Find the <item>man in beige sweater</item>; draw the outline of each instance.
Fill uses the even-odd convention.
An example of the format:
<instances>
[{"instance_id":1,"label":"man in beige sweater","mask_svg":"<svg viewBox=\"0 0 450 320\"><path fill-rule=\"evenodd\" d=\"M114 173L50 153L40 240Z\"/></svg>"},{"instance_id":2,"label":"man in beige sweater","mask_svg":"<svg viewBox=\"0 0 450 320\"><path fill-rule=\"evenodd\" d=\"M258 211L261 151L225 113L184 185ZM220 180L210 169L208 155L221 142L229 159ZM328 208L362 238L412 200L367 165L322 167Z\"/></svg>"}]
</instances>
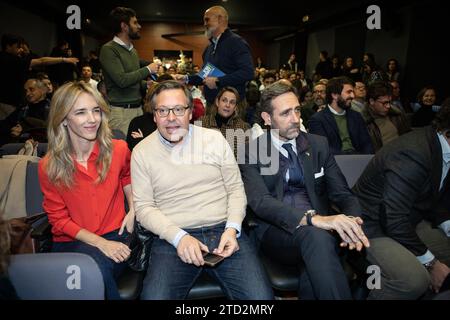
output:
<instances>
[{"instance_id":1,"label":"man in beige sweater","mask_svg":"<svg viewBox=\"0 0 450 320\"><path fill-rule=\"evenodd\" d=\"M255 252L247 237L241 230L247 202L239 170L230 147L220 132L195 126L189 125L192 114L192 98L188 90L176 81L166 81L159 84L152 93L150 100L158 130L139 143L133 150L131 166L133 196L137 220L144 227L159 237L153 242L148 271L144 282L141 299L184 299L203 270L220 281L226 296L231 299L271 299L273 295L264 272ZM221 256L225 259L213 268L204 266L203 255L207 251Z\"/></svg>"}]
</instances>

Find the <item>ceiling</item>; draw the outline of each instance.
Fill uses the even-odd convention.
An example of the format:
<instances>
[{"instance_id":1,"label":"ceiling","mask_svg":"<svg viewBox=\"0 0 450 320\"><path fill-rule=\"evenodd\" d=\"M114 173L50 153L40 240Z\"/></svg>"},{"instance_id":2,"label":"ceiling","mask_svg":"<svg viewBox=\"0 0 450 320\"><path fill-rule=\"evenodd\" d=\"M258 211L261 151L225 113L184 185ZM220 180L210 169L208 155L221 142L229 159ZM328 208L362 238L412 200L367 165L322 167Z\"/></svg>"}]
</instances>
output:
<instances>
[{"instance_id":1,"label":"ceiling","mask_svg":"<svg viewBox=\"0 0 450 320\"><path fill-rule=\"evenodd\" d=\"M97 37L102 37L108 34L107 20L110 10L117 6L126 6L135 9L140 22L155 22L202 23L203 12L212 5L223 5L228 10L230 26L241 31L255 31L260 33L262 38L266 40L273 40L300 31L310 31L331 26L348 21L362 21L367 18L366 9L369 4L379 4L383 8L395 9L419 1L351 0L312 0L291 2L293 0L225 0L150 0L126 0L122 1L88 0L75 1L61 0L41 0L22 4L11 0L6 0L10 4L32 12L54 22L59 16L61 20L67 18L66 9L70 4L76 4L80 6L83 22L83 31ZM306 24L301 20L305 15L309 15L309 20ZM86 23L87 18L90 22Z\"/></svg>"}]
</instances>

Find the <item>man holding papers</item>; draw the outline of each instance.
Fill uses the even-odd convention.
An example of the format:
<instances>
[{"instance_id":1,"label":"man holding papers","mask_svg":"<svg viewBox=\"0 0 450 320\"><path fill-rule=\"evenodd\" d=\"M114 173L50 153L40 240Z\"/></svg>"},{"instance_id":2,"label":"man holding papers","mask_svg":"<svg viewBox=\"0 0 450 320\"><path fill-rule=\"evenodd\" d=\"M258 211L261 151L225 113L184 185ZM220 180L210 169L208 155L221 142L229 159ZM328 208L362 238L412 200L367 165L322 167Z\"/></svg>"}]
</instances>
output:
<instances>
[{"instance_id":1,"label":"man holding papers","mask_svg":"<svg viewBox=\"0 0 450 320\"><path fill-rule=\"evenodd\" d=\"M237 89L241 98L241 110L245 110L245 84L252 79L254 74L252 58L250 48L247 42L241 37L231 31L228 27L228 13L222 6L213 6L205 11L204 16L205 35L209 38L210 44L205 50L203 54L203 67L199 74L191 76L176 75L177 80L185 80L187 83L197 85L204 83L204 95L207 101L208 107L212 105L218 92L222 87L231 86Z\"/></svg>"}]
</instances>

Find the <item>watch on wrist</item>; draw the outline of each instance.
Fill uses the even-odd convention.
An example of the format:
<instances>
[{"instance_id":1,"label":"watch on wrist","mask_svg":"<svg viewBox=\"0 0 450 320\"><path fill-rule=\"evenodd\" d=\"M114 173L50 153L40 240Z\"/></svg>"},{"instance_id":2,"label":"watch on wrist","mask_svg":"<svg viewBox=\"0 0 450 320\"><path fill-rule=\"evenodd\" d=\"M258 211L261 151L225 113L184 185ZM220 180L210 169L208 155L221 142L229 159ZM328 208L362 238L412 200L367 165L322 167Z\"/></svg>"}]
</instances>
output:
<instances>
[{"instance_id":1,"label":"watch on wrist","mask_svg":"<svg viewBox=\"0 0 450 320\"><path fill-rule=\"evenodd\" d=\"M308 226L313 226L312 221L312 217L316 215L316 211L314 210L307 210L305 213L306 218L306 222Z\"/></svg>"},{"instance_id":2,"label":"watch on wrist","mask_svg":"<svg viewBox=\"0 0 450 320\"><path fill-rule=\"evenodd\" d=\"M424 264L423 264L425 268L429 271L431 270L434 265L437 261L437 260L435 257L434 259L429 262L428 262Z\"/></svg>"}]
</instances>

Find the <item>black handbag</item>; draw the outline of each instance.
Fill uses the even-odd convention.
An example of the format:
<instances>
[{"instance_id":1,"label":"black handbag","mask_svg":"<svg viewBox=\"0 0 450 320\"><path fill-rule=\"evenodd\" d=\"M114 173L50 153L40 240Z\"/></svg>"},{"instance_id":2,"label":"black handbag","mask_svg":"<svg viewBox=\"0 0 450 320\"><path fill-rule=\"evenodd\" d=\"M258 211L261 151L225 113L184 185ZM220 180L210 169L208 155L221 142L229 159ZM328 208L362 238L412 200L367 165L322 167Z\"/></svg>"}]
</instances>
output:
<instances>
[{"instance_id":1,"label":"black handbag","mask_svg":"<svg viewBox=\"0 0 450 320\"><path fill-rule=\"evenodd\" d=\"M145 228L135 220L134 229L130 237L130 241L129 248L131 249L131 253L129 258L127 262L130 268L134 270L139 272L146 271L148 267L152 243L155 237L153 233Z\"/></svg>"}]
</instances>

